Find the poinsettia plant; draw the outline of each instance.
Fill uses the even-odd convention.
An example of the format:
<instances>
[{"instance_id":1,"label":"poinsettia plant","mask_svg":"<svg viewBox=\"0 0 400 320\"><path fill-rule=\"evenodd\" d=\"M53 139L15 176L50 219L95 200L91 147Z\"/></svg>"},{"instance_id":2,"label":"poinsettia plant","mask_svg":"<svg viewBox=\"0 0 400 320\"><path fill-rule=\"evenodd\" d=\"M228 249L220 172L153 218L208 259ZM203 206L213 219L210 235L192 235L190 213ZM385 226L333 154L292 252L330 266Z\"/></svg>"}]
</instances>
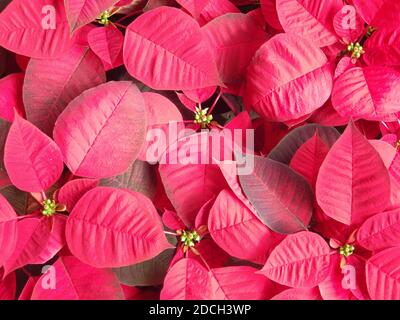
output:
<instances>
[{"instance_id":1,"label":"poinsettia plant","mask_svg":"<svg viewBox=\"0 0 400 320\"><path fill-rule=\"evenodd\" d=\"M400 3L396 0L156 0L8 0L0 2L0 300L177 299L231 300L246 299L347 300L400 299L400 26Z\"/></svg>"}]
</instances>

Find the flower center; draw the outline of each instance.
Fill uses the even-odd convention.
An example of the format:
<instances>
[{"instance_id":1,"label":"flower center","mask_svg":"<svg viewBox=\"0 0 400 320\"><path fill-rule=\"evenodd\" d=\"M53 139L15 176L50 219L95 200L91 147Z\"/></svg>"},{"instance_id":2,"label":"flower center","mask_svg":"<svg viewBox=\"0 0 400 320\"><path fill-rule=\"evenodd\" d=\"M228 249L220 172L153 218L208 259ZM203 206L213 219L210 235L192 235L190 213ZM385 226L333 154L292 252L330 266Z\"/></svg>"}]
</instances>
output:
<instances>
[{"instance_id":1,"label":"flower center","mask_svg":"<svg viewBox=\"0 0 400 320\"><path fill-rule=\"evenodd\" d=\"M42 202L43 207L42 214L45 216L49 217L55 214L57 210L57 205L55 201L50 199L47 199Z\"/></svg>"},{"instance_id":2,"label":"flower center","mask_svg":"<svg viewBox=\"0 0 400 320\"><path fill-rule=\"evenodd\" d=\"M207 128L210 124L213 119L213 117L210 113L210 115L207 114L209 109L208 108L204 109L203 109L200 107L196 107L195 112L195 118L194 123L199 124L200 124L203 129Z\"/></svg>"},{"instance_id":3,"label":"flower center","mask_svg":"<svg viewBox=\"0 0 400 320\"><path fill-rule=\"evenodd\" d=\"M353 245L349 244L345 244L344 246L340 247L339 251L341 255L345 256L343 257L348 257L353 254L355 249Z\"/></svg>"},{"instance_id":4,"label":"flower center","mask_svg":"<svg viewBox=\"0 0 400 320\"><path fill-rule=\"evenodd\" d=\"M182 230L178 230L177 233L180 238L179 239L182 244L184 252L189 251L187 250L193 248L200 242L201 238L201 237L198 232L194 230L192 231Z\"/></svg>"},{"instance_id":5,"label":"flower center","mask_svg":"<svg viewBox=\"0 0 400 320\"><path fill-rule=\"evenodd\" d=\"M365 52L363 48L360 44L359 42L353 43L352 41L347 47L347 52L351 53L351 57L356 60L360 58L362 54L366 53Z\"/></svg>"},{"instance_id":6,"label":"flower center","mask_svg":"<svg viewBox=\"0 0 400 320\"><path fill-rule=\"evenodd\" d=\"M98 23L99 23L106 26L110 23L109 19L111 16L112 15L110 11L106 10L107 11L102 12L100 16L96 19Z\"/></svg>"}]
</instances>

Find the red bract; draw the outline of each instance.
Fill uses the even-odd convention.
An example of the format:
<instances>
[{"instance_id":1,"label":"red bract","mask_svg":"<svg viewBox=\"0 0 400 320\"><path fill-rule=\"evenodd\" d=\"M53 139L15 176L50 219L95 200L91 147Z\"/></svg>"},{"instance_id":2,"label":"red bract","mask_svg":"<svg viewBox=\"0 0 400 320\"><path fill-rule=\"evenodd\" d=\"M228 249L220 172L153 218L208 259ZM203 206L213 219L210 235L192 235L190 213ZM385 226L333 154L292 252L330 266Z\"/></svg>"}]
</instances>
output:
<instances>
[{"instance_id":1,"label":"red bract","mask_svg":"<svg viewBox=\"0 0 400 320\"><path fill-rule=\"evenodd\" d=\"M400 299L400 28L400 2L396 0L139 0L7 0L0 3L0 300L174 299L235 300L345 300Z\"/></svg>"}]
</instances>

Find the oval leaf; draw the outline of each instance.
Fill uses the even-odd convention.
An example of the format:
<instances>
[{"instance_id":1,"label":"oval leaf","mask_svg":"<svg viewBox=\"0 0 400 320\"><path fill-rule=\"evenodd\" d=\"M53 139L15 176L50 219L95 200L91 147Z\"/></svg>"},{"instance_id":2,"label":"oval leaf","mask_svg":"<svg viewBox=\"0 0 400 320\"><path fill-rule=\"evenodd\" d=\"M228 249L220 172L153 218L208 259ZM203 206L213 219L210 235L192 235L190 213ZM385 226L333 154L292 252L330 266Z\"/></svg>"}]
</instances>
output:
<instances>
[{"instance_id":1,"label":"oval leaf","mask_svg":"<svg viewBox=\"0 0 400 320\"><path fill-rule=\"evenodd\" d=\"M72 100L86 90L105 82L105 75L104 68L101 62L93 53L90 49L79 46L75 46L65 54L58 58L49 60L37 59L30 59L26 72L23 90L23 98L27 115L27 119L48 135L52 136L54 125L58 117L68 104ZM38 85L38 79L40 79L40 85Z\"/></svg>"},{"instance_id":2,"label":"oval leaf","mask_svg":"<svg viewBox=\"0 0 400 320\"><path fill-rule=\"evenodd\" d=\"M83 262L96 267L121 267L145 261L154 257L164 250L170 247L165 236L159 216L149 199L138 193L105 187L98 187L86 193L77 203L68 218L66 230L66 237L69 248L73 254Z\"/></svg>"},{"instance_id":3,"label":"oval leaf","mask_svg":"<svg viewBox=\"0 0 400 320\"><path fill-rule=\"evenodd\" d=\"M400 90L400 74L391 68L374 66L365 68L355 67L350 69L343 73L335 82L332 93L332 105L341 116L346 117L351 117L356 120L361 118L366 120L393 121L397 119L395 113L399 112L400 96L398 93Z\"/></svg>"},{"instance_id":4,"label":"oval leaf","mask_svg":"<svg viewBox=\"0 0 400 320\"><path fill-rule=\"evenodd\" d=\"M139 153L145 138L146 118L144 102L140 92L133 83L124 81L116 82L112 81L86 91L71 102L57 120L54 131L54 138L63 153L64 159L71 172L79 176L91 178L105 178L120 174L128 169ZM103 156L106 151L108 156Z\"/></svg>"},{"instance_id":5,"label":"oval leaf","mask_svg":"<svg viewBox=\"0 0 400 320\"><path fill-rule=\"evenodd\" d=\"M11 51L25 56L37 58L46 58L58 56L69 50L73 42L70 36L67 20L64 9L63 1L55 0L37 0L33 1L19 0L14 0L0 13L0 45Z\"/></svg>"},{"instance_id":6,"label":"oval leaf","mask_svg":"<svg viewBox=\"0 0 400 320\"><path fill-rule=\"evenodd\" d=\"M125 37L124 50L124 62L131 75L153 89L164 90L188 90L208 87L220 84L217 68L209 52L208 47L203 39L199 25L189 16L179 9L164 6L144 13L128 26ZM162 25L162 32L159 31Z\"/></svg>"},{"instance_id":7,"label":"oval leaf","mask_svg":"<svg viewBox=\"0 0 400 320\"><path fill-rule=\"evenodd\" d=\"M263 222L274 231L285 234L292 233L306 229L310 221L313 210L313 193L309 185L304 178L297 174L287 166L271 159L255 156L254 161L254 169L251 174L239 176L240 182L244 192L258 213Z\"/></svg>"},{"instance_id":8,"label":"oval leaf","mask_svg":"<svg viewBox=\"0 0 400 320\"><path fill-rule=\"evenodd\" d=\"M310 288L319 284L328 276L330 268L330 250L328 245L325 240L315 233L305 231L296 234L290 235L281 242L274 250L269 257L264 267L260 272L272 280L281 284L292 287L306 287Z\"/></svg>"},{"instance_id":9,"label":"oval leaf","mask_svg":"<svg viewBox=\"0 0 400 320\"><path fill-rule=\"evenodd\" d=\"M360 245L365 248L372 251L381 250L390 247L400 246L400 210L394 210L392 211L380 213L366 220L358 231L357 234L357 240Z\"/></svg>"},{"instance_id":10,"label":"oval leaf","mask_svg":"<svg viewBox=\"0 0 400 320\"><path fill-rule=\"evenodd\" d=\"M74 257L70 256L65 256L59 258L48 271L39 278L33 290L32 296L31 300L124 300L123 292L116 277L111 270L105 269L97 269L83 263ZM49 288L49 281L51 284L51 277L56 277L56 283L55 288Z\"/></svg>"},{"instance_id":11,"label":"oval leaf","mask_svg":"<svg viewBox=\"0 0 400 320\"><path fill-rule=\"evenodd\" d=\"M306 40L291 34L278 34L266 42L256 53L247 71L247 81L245 99L247 107L252 108L263 117L272 121L286 121L296 119L309 114L323 105L329 98L332 88L333 70L324 53Z\"/></svg>"}]
</instances>

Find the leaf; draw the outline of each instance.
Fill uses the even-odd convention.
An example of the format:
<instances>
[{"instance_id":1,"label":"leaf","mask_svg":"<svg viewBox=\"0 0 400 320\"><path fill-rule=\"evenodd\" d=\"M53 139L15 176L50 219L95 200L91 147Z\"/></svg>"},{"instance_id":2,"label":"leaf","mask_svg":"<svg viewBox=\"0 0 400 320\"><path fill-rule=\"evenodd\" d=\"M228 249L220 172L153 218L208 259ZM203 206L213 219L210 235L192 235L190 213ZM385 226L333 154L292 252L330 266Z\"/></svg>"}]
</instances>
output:
<instances>
[{"instance_id":1,"label":"leaf","mask_svg":"<svg viewBox=\"0 0 400 320\"><path fill-rule=\"evenodd\" d=\"M400 211L399 209L391 211L383 212L375 215L371 217L364 222L360 228L357 233L357 240L360 245L365 248L371 251L375 251L385 249L391 247L400 246Z\"/></svg>"},{"instance_id":2,"label":"leaf","mask_svg":"<svg viewBox=\"0 0 400 320\"><path fill-rule=\"evenodd\" d=\"M203 27L202 31L213 52L222 82L229 83L240 81L245 77L247 67L250 63L251 59L256 51L267 39L267 34L252 17L241 13L231 13L219 17L213 20Z\"/></svg>"},{"instance_id":3,"label":"leaf","mask_svg":"<svg viewBox=\"0 0 400 320\"><path fill-rule=\"evenodd\" d=\"M335 31L338 36L344 39L345 43L356 42L362 34L364 30L364 22L362 18L358 15L354 6L349 5L345 5L334 15L333 22L333 26Z\"/></svg>"},{"instance_id":4,"label":"leaf","mask_svg":"<svg viewBox=\"0 0 400 320\"><path fill-rule=\"evenodd\" d=\"M162 252L154 258L141 263L125 267L117 268L113 270L120 282L126 285L131 286L157 286L163 284L164 278L169 268L169 264L174 256L175 250L173 249L167 249Z\"/></svg>"},{"instance_id":5,"label":"leaf","mask_svg":"<svg viewBox=\"0 0 400 320\"><path fill-rule=\"evenodd\" d=\"M330 257L330 250L328 245L323 238L316 234L311 232L303 231L286 237L272 252L260 273L266 276L270 279L283 285L299 288L304 287L312 288L322 282L329 275Z\"/></svg>"},{"instance_id":6,"label":"leaf","mask_svg":"<svg viewBox=\"0 0 400 320\"><path fill-rule=\"evenodd\" d=\"M313 194L311 189L306 180L285 165L270 159L256 156L254 158L254 169L252 173L248 175L240 175L239 179L244 192L258 213L263 222L271 229L276 232L285 234L292 233L306 229L310 221L313 210Z\"/></svg>"},{"instance_id":7,"label":"leaf","mask_svg":"<svg viewBox=\"0 0 400 320\"><path fill-rule=\"evenodd\" d=\"M14 0L0 13L0 46L20 55L37 58L47 58L59 56L68 50L72 46L73 41L70 37L68 25L64 10L63 2L56 0L38 0L34 1L18 0Z\"/></svg>"},{"instance_id":8,"label":"leaf","mask_svg":"<svg viewBox=\"0 0 400 320\"><path fill-rule=\"evenodd\" d=\"M316 185L316 196L318 204L327 215L332 218L347 225L357 224L361 223L370 216L382 211L388 206L390 197L390 181L388 172L382 160L377 152L360 133L353 123L350 123L342 135L330 150L323 163L320 169Z\"/></svg>"},{"instance_id":9,"label":"leaf","mask_svg":"<svg viewBox=\"0 0 400 320\"><path fill-rule=\"evenodd\" d=\"M24 77L23 73L15 73L7 76L1 79L0 80L0 118L4 119L10 122L14 121L14 110L17 110L19 112L24 109L23 103L21 97L22 89L22 85Z\"/></svg>"},{"instance_id":10,"label":"leaf","mask_svg":"<svg viewBox=\"0 0 400 320\"><path fill-rule=\"evenodd\" d=\"M264 264L273 246L277 244L280 239L276 236L248 209L235 197L231 191L223 190L218 196L210 211L208 223L208 228L212 237L217 244L229 254L240 259L252 261L256 263Z\"/></svg>"},{"instance_id":11,"label":"leaf","mask_svg":"<svg viewBox=\"0 0 400 320\"><path fill-rule=\"evenodd\" d=\"M144 102L140 92L133 83L125 81L116 82L112 81L86 91L72 101L58 118L54 130L54 138L63 153L64 160L71 172L76 175L89 178L102 178L111 177L122 173L127 170L139 153L145 138L146 118ZM103 157L106 149L108 157Z\"/></svg>"},{"instance_id":12,"label":"leaf","mask_svg":"<svg viewBox=\"0 0 400 320\"><path fill-rule=\"evenodd\" d=\"M391 67L395 67L400 65L400 29L397 25L393 28L381 28L375 31L365 44L365 53L363 57L364 61L369 65L378 65Z\"/></svg>"},{"instance_id":13,"label":"leaf","mask_svg":"<svg viewBox=\"0 0 400 320\"><path fill-rule=\"evenodd\" d=\"M16 235L17 221L17 216L14 210L4 197L0 193L0 245L1 249L0 256L0 268L9 256L13 254L17 239Z\"/></svg>"},{"instance_id":14,"label":"leaf","mask_svg":"<svg viewBox=\"0 0 400 320\"><path fill-rule=\"evenodd\" d=\"M88 34L88 44L95 54L105 62L111 65L115 65L119 56L122 52L124 37L121 31L117 28L113 26L106 26L108 27L95 28L91 30Z\"/></svg>"},{"instance_id":15,"label":"leaf","mask_svg":"<svg viewBox=\"0 0 400 320\"><path fill-rule=\"evenodd\" d=\"M209 0L177 0L177 2L193 16L199 23L202 26L216 18L223 15L230 13L236 13L240 12L237 7L228 0L221 0L217 1Z\"/></svg>"},{"instance_id":16,"label":"leaf","mask_svg":"<svg viewBox=\"0 0 400 320\"><path fill-rule=\"evenodd\" d=\"M171 100L160 94L152 92L143 92L143 97L145 102L148 120L147 132L145 145L143 146L138 159L152 163L157 161L168 145L161 142L163 138L170 144L171 140L169 139L175 140L173 142L184 133L184 125L182 115L178 108ZM155 146L157 150L157 154L152 154ZM178 137L172 133L178 131Z\"/></svg>"},{"instance_id":17,"label":"leaf","mask_svg":"<svg viewBox=\"0 0 400 320\"><path fill-rule=\"evenodd\" d=\"M369 67L355 67L348 70L341 75L335 82L332 94L332 103L337 112L344 117L349 116L355 120L360 119L384 121L393 121L397 119L396 113L399 111L400 97L398 93L400 89L400 74L391 68L375 66Z\"/></svg>"},{"instance_id":18,"label":"leaf","mask_svg":"<svg viewBox=\"0 0 400 320\"><path fill-rule=\"evenodd\" d=\"M202 36L200 28L195 21L179 9L168 7L161 7L142 14L128 26L125 37L124 50L124 62L129 73L134 77L153 89L162 90L188 90L208 87L220 84L217 68L215 63Z\"/></svg>"},{"instance_id":19,"label":"leaf","mask_svg":"<svg viewBox=\"0 0 400 320\"><path fill-rule=\"evenodd\" d=\"M225 183L221 171L217 165L206 161L199 161L200 158L208 154L210 144L205 145L202 141L207 140L211 136L204 132L183 138L169 146L159 165L159 172L166 192L178 215L188 227L194 225L196 216L201 207L209 200L217 196L220 191L224 189ZM189 149L192 151L188 158L184 157ZM177 155L180 155L178 160Z\"/></svg>"},{"instance_id":20,"label":"leaf","mask_svg":"<svg viewBox=\"0 0 400 320\"><path fill-rule=\"evenodd\" d=\"M271 300L322 300L318 287L314 287L312 288L294 288L288 289L274 296Z\"/></svg>"},{"instance_id":21,"label":"leaf","mask_svg":"<svg viewBox=\"0 0 400 320\"><path fill-rule=\"evenodd\" d=\"M87 89L99 85L105 81L105 75L104 68L101 62L93 53L90 49L79 46L75 46L70 50L58 58L49 60L37 59L30 59L26 72L23 90L23 98L27 115L27 119L48 135L52 135L55 122L60 114L71 101ZM40 85L38 85L38 77L40 80Z\"/></svg>"},{"instance_id":22,"label":"leaf","mask_svg":"<svg viewBox=\"0 0 400 320\"><path fill-rule=\"evenodd\" d=\"M65 10L67 15L70 28L71 34L76 30L81 27L91 22L101 15L100 14L108 9L118 2L120 0L64 0L65 6Z\"/></svg>"},{"instance_id":23,"label":"leaf","mask_svg":"<svg viewBox=\"0 0 400 320\"><path fill-rule=\"evenodd\" d=\"M90 190L96 187L99 183L99 181L94 179L76 179L66 183L66 184L57 191L57 199L58 203L65 205L67 211L71 212L76 204L83 195Z\"/></svg>"},{"instance_id":24,"label":"leaf","mask_svg":"<svg viewBox=\"0 0 400 320\"><path fill-rule=\"evenodd\" d=\"M357 11L365 21L369 24L371 24L374 20L374 18L378 15L379 11L383 9L385 5L390 6L390 4L393 4L397 1L387 0L370 0L368 3L362 0L353 0L353 2L357 10Z\"/></svg>"},{"instance_id":25,"label":"leaf","mask_svg":"<svg viewBox=\"0 0 400 320\"><path fill-rule=\"evenodd\" d=\"M285 32L296 34L308 40L313 41L314 44L320 47L324 47L336 43L338 39L333 28L332 23L334 15L342 8L342 1L338 0L320 0L316 2L313 0L305 0L301 1L295 0L276 0L276 7L280 22Z\"/></svg>"},{"instance_id":26,"label":"leaf","mask_svg":"<svg viewBox=\"0 0 400 320\"><path fill-rule=\"evenodd\" d=\"M266 22L272 27L277 30L282 30L282 27L280 23L276 8L276 0L260 0L261 9Z\"/></svg>"},{"instance_id":27,"label":"leaf","mask_svg":"<svg viewBox=\"0 0 400 320\"><path fill-rule=\"evenodd\" d=\"M367 261L366 267L367 285L370 296L372 300L400 300L400 270L399 266L400 256L400 248L397 247L384 250L373 256Z\"/></svg>"},{"instance_id":28,"label":"leaf","mask_svg":"<svg viewBox=\"0 0 400 320\"><path fill-rule=\"evenodd\" d=\"M156 176L155 167L151 165L144 161L136 160L125 172L120 175L110 178L103 179L100 181L100 185L123 189L130 189L128 190L139 192L151 199L153 199L156 194Z\"/></svg>"},{"instance_id":29,"label":"leaf","mask_svg":"<svg viewBox=\"0 0 400 320\"><path fill-rule=\"evenodd\" d=\"M165 278L163 288L161 291L160 300L207 300L211 295L211 289L209 285L210 282L207 270L197 261L188 257L177 262L168 272Z\"/></svg>"},{"instance_id":30,"label":"leaf","mask_svg":"<svg viewBox=\"0 0 400 320\"><path fill-rule=\"evenodd\" d=\"M256 273L258 270L254 268L246 266L235 266L231 267L212 269L209 272L211 279L211 284L214 295L213 300L266 300L272 297L276 293L275 284L271 281L263 276Z\"/></svg>"},{"instance_id":31,"label":"leaf","mask_svg":"<svg viewBox=\"0 0 400 320\"><path fill-rule=\"evenodd\" d=\"M160 217L149 199L139 193L105 187L97 187L86 193L77 203L68 218L66 230L66 237L69 248L73 254L83 262L95 267L119 267L139 263L151 259L167 248L171 247L168 243L163 230Z\"/></svg>"},{"instance_id":32,"label":"leaf","mask_svg":"<svg viewBox=\"0 0 400 320\"><path fill-rule=\"evenodd\" d=\"M252 108L266 120L275 121L286 121L296 119L309 114L323 105L328 99L331 93L332 87L333 69L323 52L304 39L292 34L278 34L269 40L259 48L247 70L247 80L245 98L246 108Z\"/></svg>"},{"instance_id":33,"label":"leaf","mask_svg":"<svg viewBox=\"0 0 400 320\"><path fill-rule=\"evenodd\" d=\"M5 166L9 177L12 183L18 188L27 192L38 192L45 191L55 183L61 175L63 168L62 156L59 148L52 140L33 125L16 114L15 119L9 131L5 145L4 158Z\"/></svg>"},{"instance_id":34,"label":"leaf","mask_svg":"<svg viewBox=\"0 0 400 320\"><path fill-rule=\"evenodd\" d=\"M111 270L105 269L97 269L81 262L73 256L62 256L54 264L51 269L41 276L34 287L32 295L32 300L123 300L124 298L122 290L116 277ZM54 289L48 288L51 283L51 275L56 276L56 285Z\"/></svg>"},{"instance_id":35,"label":"leaf","mask_svg":"<svg viewBox=\"0 0 400 320\"><path fill-rule=\"evenodd\" d=\"M339 132L335 128L331 127L323 126L316 124L307 124L295 129L286 135L274 149L269 153L268 157L273 160L281 162L288 165L298 149L308 140L313 137L316 132L318 135L327 146L331 147L336 141L340 136Z\"/></svg>"},{"instance_id":36,"label":"leaf","mask_svg":"<svg viewBox=\"0 0 400 320\"><path fill-rule=\"evenodd\" d=\"M313 188L315 188L315 186L319 170L329 150L329 148L316 132L313 137L306 141L296 152L291 160L290 165L292 169L306 178L306 179Z\"/></svg>"},{"instance_id":37,"label":"leaf","mask_svg":"<svg viewBox=\"0 0 400 320\"><path fill-rule=\"evenodd\" d=\"M16 277L15 273L13 273L9 275L4 279L3 278L3 272L4 271L0 270L0 301L9 300L15 300L16 292Z\"/></svg>"}]
</instances>

